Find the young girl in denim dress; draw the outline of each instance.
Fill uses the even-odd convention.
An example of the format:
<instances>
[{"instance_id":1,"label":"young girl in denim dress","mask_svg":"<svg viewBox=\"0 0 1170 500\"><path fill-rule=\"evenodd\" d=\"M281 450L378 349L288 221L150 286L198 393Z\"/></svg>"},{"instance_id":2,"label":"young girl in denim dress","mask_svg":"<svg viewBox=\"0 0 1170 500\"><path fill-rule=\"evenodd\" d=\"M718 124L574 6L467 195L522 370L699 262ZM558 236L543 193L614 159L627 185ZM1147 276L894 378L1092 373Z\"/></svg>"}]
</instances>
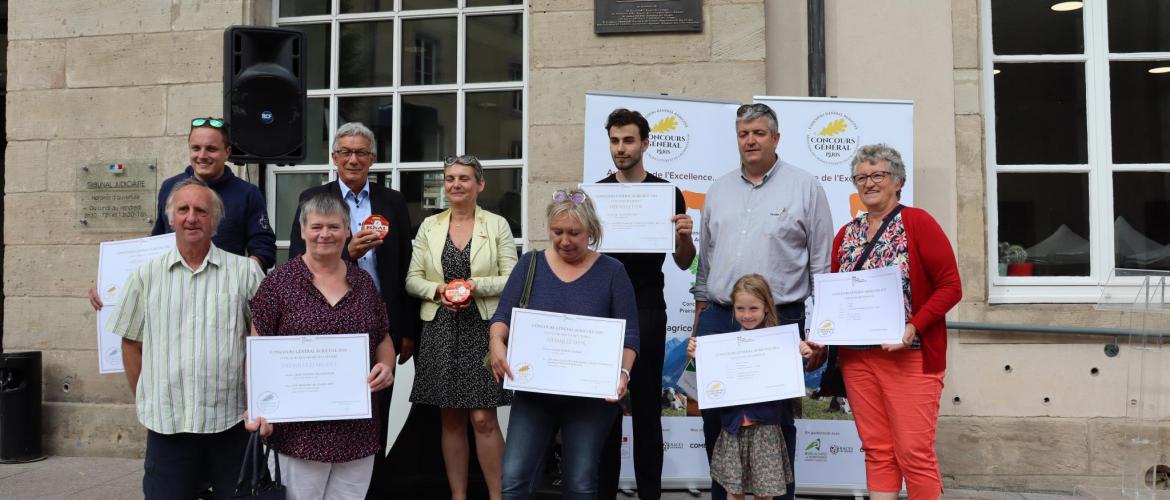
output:
<instances>
[{"instance_id":1,"label":"young girl in denim dress","mask_svg":"<svg viewBox=\"0 0 1170 500\"><path fill-rule=\"evenodd\" d=\"M716 443L710 465L711 478L725 488L730 498L743 500L749 492L758 499L784 495L788 483L792 482L793 470L779 423L780 401L774 401L721 408L722 430ZM732 300L736 320L744 331L779 326L779 321L769 285L763 277L757 274L749 274L740 278L733 287ZM688 345L688 355L694 358L697 338L692 337Z\"/></svg>"}]
</instances>

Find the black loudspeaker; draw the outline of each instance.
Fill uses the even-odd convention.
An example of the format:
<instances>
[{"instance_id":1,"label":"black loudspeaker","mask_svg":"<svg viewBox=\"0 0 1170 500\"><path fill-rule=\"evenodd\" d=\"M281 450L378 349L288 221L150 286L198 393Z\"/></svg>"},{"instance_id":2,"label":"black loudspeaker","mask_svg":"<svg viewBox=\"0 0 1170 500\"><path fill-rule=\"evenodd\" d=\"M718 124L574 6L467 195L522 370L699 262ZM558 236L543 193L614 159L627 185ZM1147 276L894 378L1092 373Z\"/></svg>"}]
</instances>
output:
<instances>
[{"instance_id":1,"label":"black loudspeaker","mask_svg":"<svg viewBox=\"0 0 1170 500\"><path fill-rule=\"evenodd\" d=\"M278 163L293 163L305 159L305 131L306 87L304 49L304 34L299 31L267 27L233 26L224 31L223 115L228 123L232 147L231 161L238 163L255 162Z\"/></svg>"}]
</instances>

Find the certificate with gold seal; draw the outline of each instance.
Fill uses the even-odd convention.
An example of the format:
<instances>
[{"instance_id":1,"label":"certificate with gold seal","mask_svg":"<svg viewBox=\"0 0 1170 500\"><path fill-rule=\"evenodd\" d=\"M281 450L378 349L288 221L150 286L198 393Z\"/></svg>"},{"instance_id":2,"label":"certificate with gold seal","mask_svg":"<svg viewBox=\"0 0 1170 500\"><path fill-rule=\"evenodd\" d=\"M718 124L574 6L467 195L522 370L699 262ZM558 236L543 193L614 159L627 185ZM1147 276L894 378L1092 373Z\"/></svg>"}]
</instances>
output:
<instances>
[{"instance_id":1,"label":"certificate with gold seal","mask_svg":"<svg viewBox=\"0 0 1170 500\"><path fill-rule=\"evenodd\" d=\"M512 390L595 398L616 398L624 346L626 321L622 319L592 317L516 308L512 312L509 334L507 358L513 377L504 381L504 388Z\"/></svg>"},{"instance_id":2,"label":"certificate with gold seal","mask_svg":"<svg viewBox=\"0 0 1170 500\"><path fill-rule=\"evenodd\" d=\"M808 324L809 331L808 340L825 345L872 345L901 343L905 330L905 314L901 274L896 266L857 271L814 275L814 308Z\"/></svg>"},{"instance_id":3,"label":"certificate with gold seal","mask_svg":"<svg viewBox=\"0 0 1170 500\"><path fill-rule=\"evenodd\" d=\"M781 400L802 397L805 393L802 362L799 350L800 335L795 324L697 337L695 365L699 408L705 409Z\"/></svg>"},{"instance_id":4,"label":"certificate with gold seal","mask_svg":"<svg viewBox=\"0 0 1170 500\"><path fill-rule=\"evenodd\" d=\"M262 416L272 423L332 420L363 419L372 417L371 395L368 383L370 368L370 347L369 333L354 334L305 335L297 336L250 336L246 338L247 390L247 402L251 417Z\"/></svg>"},{"instance_id":5,"label":"certificate with gold seal","mask_svg":"<svg viewBox=\"0 0 1170 500\"><path fill-rule=\"evenodd\" d=\"M598 251L603 252L644 253L673 253L675 249L675 230L672 218L675 214L676 191L674 185L666 183L596 183L579 185L593 201L604 232Z\"/></svg>"}]
</instances>

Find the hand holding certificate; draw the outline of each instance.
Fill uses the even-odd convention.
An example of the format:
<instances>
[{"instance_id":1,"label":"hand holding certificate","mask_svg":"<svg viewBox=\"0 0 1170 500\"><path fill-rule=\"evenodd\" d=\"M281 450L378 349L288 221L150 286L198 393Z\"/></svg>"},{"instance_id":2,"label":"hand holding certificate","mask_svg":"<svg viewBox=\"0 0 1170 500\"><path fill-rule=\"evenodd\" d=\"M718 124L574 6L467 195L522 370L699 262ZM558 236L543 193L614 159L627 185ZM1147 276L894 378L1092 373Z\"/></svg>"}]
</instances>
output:
<instances>
[{"instance_id":1,"label":"hand holding certificate","mask_svg":"<svg viewBox=\"0 0 1170 500\"><path fill-rule=\"evenodd\" d=\"M697 337L696 357L698 404L701 409L706 409L796 398L804 395L803 367L799 350L800 338L796 324L775 327Z\"/></svg>"},{"instance_id":2,"label":"hand holding certificate","mask_svg":"<svg viewBox=\"0 0 1170 500\"><path fill-rule=\"evenodd\" d=\"M507 364L513 376L504 378L504 388L521 391L596 398L616 398L621 374L625 327L625 319L599 318L516 308L512 312L507 349Z\"/></svg>"},{"instance_id":3,"label":"hand holding certificate","mask_svg":"<svg viewBox=\"0 0 1170 500\"><path fill-rule=\"evenodd\" d=\"M579 186L593 201L605 235L598 252L651 253L673 253L675 249L675 226L672 218L675 214L675 187L666 183L594 183Z\"/></svg>"},{"instance_id":4,"label":"hand holding certificate","mask_svg":"<svg viewBox=\"0 0 1170 500\"><path fill-rule=\"evenodd\" d=\"M249 415L254 419L261 417L272 423L307 421L359 419L372 417L371 404L369 334L343 334L338 335L280 336L251 336L247 338L247 388Z\"/></svg>"},{"instance_id":5,"label":"hand holding certificate","mask_svg":"<svg viewBox=\"0 0 1170 500\"><path fill-rule=\"evenodd\" d=\"M99 373L116 373L124 371L121 348L121 338L110 331L110 322L121 303L121 290L131 272L150 259L164 254L175 247L175 234L165 234L156 236L126 240L102 242L99 246L98 276L95 287L103 305L97 313L97 343L99 358Z\"/></svg>"},{"instance_id":6,"label":"hand holding certificate","mask_svg":"<svg viewBox=\"0 0 1170 500\"><path fill-rule=\"evenodd\" d=\"M825 345L870 345L902 343L905 330L905 312L900 270L896 266L858 271L814 275L814 308L808 340Z\"/></svg>"}]
</instances>

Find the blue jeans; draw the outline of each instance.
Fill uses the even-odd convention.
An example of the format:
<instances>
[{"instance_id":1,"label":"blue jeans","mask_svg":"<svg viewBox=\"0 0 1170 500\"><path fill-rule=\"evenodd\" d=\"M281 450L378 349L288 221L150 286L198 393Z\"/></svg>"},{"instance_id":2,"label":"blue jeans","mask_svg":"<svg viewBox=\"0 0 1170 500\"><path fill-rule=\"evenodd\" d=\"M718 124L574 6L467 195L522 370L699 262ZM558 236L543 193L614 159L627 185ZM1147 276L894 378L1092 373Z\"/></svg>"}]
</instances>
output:
<instances>
[{"instance_id":1,"label":"blue jeans","mask_svg":"<svg viewBox=\"0 0 1170 500\"><path fill-rule=\"evenodd\" d=\"M598 487L598 465L600 456L613 422L619 413L618 405L599 399L552 395L516 391L509 420L502 475L502 497L506 500L521 500L534 499L544 471L545 459L558 429L562 432L562 499L595 500Z\"/></svg>"},{"instance_id":2,"label":"blue jeans","mask_svg":"<svg viewBox=\"0 0 1170 500\"><path fill-rule=\"evenodd\" d=\"M740 325L736 322L731 308L710 302L700 315L695 331L696 336L731 332L740 330ZM791 399L782 403L781 427L790 461L795 465L795 449L796 431ZM717 409L702 411L703 424L706 450L709 462L714 451L714 447L721 429L721 420ZM777 306L777 315L781 324L797 324L801 332L804 328L804 303L796 303ZM711 500L727 500L726 492L722 486L712 480ZM773 497L778 500L794 500L795 482L788 484L786 495Z\"/></svg>"}]
</instances>

